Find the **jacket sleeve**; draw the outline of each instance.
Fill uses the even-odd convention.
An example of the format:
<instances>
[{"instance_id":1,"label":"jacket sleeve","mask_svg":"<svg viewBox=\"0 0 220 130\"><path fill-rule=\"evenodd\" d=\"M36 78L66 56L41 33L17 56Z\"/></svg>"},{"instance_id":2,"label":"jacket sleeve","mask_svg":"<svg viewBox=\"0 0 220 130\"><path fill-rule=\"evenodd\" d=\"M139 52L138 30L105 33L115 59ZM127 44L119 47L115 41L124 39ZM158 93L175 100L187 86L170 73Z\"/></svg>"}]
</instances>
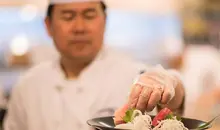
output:
<instances>
[{"instance_id":1,"label":"jacket sleeve","mask_svg":"<svg viewBox=\"0 0 220 130\"><path fill-rule=\"evenodd\" d=\"M24 99L22 99L22 93L20 92L23 92L22 89L23 86L21 85L17 85L19 86L14 87L12 91L11 97L9 101L7 113L4 122L4 130L27 130L26 121L26 117L24 103Z\"/></svg>"}]
</instances>

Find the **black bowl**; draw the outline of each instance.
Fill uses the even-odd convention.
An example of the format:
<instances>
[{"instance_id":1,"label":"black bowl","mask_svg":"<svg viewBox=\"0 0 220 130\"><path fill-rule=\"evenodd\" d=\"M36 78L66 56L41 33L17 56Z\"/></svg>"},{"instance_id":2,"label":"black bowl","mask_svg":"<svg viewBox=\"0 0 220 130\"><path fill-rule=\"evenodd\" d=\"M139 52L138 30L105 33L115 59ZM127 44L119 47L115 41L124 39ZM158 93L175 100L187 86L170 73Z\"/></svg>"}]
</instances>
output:
<instances>
[{"instance_id":1,"label":"black bowl","mask_svg":"<svg viewBox=\"0 0 220 130\"><path fill-rule=\"evenodd\" d=\"M95 129L100 130L121 130L119 129L114 128L115 126L113 119L113 117L102 117L100 118L96 118L88 120L87 123L89 125ZM186 118L182 118L182 121L186 128L187 127L189 129L195 129L204 124L208 122L206 122L202 121L193 119ZM211 128L211 126L210 126L205 129ZM204 129L199 129L202 130L206 130ZM152 118L155 116L151 116Z\"/></svg>"}]
</instances>

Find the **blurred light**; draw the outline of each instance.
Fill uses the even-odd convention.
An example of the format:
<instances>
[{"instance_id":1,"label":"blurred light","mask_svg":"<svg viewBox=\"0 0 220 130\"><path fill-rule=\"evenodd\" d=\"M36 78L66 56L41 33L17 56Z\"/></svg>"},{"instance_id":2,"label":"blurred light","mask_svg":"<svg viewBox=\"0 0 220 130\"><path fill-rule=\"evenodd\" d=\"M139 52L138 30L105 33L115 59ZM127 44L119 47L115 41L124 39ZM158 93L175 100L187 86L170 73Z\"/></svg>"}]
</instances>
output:
<instances>
[{"instance_id":1,"label":"blurred light","mask_svg":"<svg viewBox=\"0 0 220 130\"><path fill-rule=\"evenodd\" d=\"M21 34L13 38L10 46L11 51L13 55L17 56L21 56L27 53L27 52L29 48L29 42L27 36L23 34Z\"/></svg>"},{"instance_id":2,"label":"blurred light","mask_svg":"<svg viewBox=\"0 0 220 130\"><path fill-rule=\"evenodd\" d=\"M38 7L34 5L30 4L26 5L22 8L20 12L20 16L22 20L22 21L27 22L34 20L37 16L38 14Z\"/></svg>"}]
</instances>

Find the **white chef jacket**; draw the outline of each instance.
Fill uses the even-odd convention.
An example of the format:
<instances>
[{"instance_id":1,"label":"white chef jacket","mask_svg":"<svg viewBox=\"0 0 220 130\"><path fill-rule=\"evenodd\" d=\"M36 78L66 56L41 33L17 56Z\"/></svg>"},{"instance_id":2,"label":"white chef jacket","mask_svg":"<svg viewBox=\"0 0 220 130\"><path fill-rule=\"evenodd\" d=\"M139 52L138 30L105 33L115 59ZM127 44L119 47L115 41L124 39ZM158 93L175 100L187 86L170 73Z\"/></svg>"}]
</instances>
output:
<instances>
[{"instance_id":1,"label":"white chef jacket","mask_svg":"<svg viewBox=\"0 0 220 130\"><path fill-rule=\"evenodd\" d=\"M42 62L45 62L51 60L55 60L59 55L58 51L56 49L53 45L41 44L40 45L34 46L31 48L29 52L30 52L31 67L32 66L34 66Z\"/></svg>"},{"instance_id":2,"label":"white chef jacket","mask_svg":"<svg viewBox=\"0 0 220 130\"><path fill-rule=\"evenodd\" d=\"M12 94L12 98L9 105L9 113L6 118L5 125L5 130L88 130L88 126L86 122L88 119L100 116L106 116L113 115L115 109L122 106L126 102L130 88L136 75L146 68L146 66L133 61L123 55L118 53L114 50L104 48L97 57L92 64L87 67L76 80L66 80L64 74L60 68L59 60L51 62L43 63L31 69L22 77L17 85L14 89Z\"/></svg>"}]
</instances>

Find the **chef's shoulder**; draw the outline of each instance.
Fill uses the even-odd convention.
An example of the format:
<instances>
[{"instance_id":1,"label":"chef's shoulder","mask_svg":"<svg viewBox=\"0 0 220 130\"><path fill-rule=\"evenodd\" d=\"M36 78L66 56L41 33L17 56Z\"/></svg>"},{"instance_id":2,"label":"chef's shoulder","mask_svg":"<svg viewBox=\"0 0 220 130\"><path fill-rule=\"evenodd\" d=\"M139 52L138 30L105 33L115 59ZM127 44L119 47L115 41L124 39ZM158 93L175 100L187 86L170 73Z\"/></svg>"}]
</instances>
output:
<instances>
[{"instance_id":1,"label":"chef's shoulder","mask_svg":"<svg viewBox=\"0 0 220 130\"><path fill-rule=\"evenodd\" d=\"M30 68L20 76L16 85L17 86L25 86L27 84L35 84L39 83L39 82L47 77L48 77L48 73L50 73L54 71L53 64L55 63L52 61L46 61L48 62L43 62Z\"/></svg>"},{"instance_id":2,"label":"chef's shoulder","mask_svg":"<svg viewBox=\"0 0 220 130\"><path fill-rule=\"evenodd\" d=\"M26 101L28 94L28 97L38 90L38 86L39 88L43 82L46 82L43 80L48 80L44 78L49 75L44 75L47 73L52 70L52 62L44 62L40 63L40 64L33 67L29 69L25 72L21 74L17 81L14 85L11 91L11 97L12 99L17 101L18 100L24 102Z\"/></svg>"}]
</instances>

